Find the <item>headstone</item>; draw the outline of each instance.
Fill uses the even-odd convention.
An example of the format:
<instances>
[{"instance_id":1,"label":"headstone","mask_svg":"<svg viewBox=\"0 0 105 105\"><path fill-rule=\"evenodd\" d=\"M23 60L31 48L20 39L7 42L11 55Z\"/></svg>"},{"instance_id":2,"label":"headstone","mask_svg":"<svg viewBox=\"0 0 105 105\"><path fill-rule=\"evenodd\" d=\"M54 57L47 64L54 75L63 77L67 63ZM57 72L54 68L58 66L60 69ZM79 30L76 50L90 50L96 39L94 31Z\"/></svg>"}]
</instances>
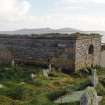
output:
<instances>
[{"instance_id":1,"label":"headstone","mask_svg":"<svg viewBox=\"0 0 105 105\"><path fill-rule=\"evenodd\" d=\"M80 103L80 105L98 105L98 98L97 93L94 87L88 87L84 92L84 93L81 98Z\"/></svg>"},{"instance_id":2,"label":"headstone","mask_svg":"<svg viewBox=\"0 0 105 105\"><path fill-rule=\"evenodd\" d=\"M24 82L20 82L20 85L24 85L26 83Z\"/></svg>"},{"instance_id":3,"label":"headstone","mask_svg":"<svg viewBox=\"0 0 105 105\"><path fill-rule=\"evenodd\" d=\"M7 70L7 71L11 69L7 67L4 69Z\"/></svg>"},{"instance_id":4,"label":"headstone","mask_svg":"<svg viewBox=\"0 0 105 105\"><path fill-rule=\"evenodd\" d=\"M53 65L49 64L49 72L51 72L52 68L51 66Z\"/></svg>"},{"instance_id":5,"label":"headstone","mask_svg":"<svg viewBox=\"0 0 105 105\"><path fill-rule=\"evenodd\" d=\"M98 78L97 74L96 69L93 69L92 72L92 77L91 82L93 87L96 87L98 83Z\"/></svg>"},{"instance_id":6,"label":"headstone","mask_svg":"<svg viewBox=\"0 0 105 105\"><path fill-rule=\"evenodd\" d=\"M11 65L13 68L15 66L15 62L13 58L12 60Z\"/></svg>"},{"instance_id":7,"label":"headstone","mask_svg":"<svg viewBox=\"0 0 105 105\"><path fill-rule=\"evenodd\" d=\"M47 78L48 78L49 70L50 69L43 69L43 76Z\"/></svg>"},{"instance_id":8,"label":"headstone","mask_svg":"<svg viewBox=\"0 0 105 105\"><path fill-rule=\"evenodd\" d=\"M33 72L31 75L31 79L33 80L37 77L36 76Z\"/></svg>"},{"instance_id":9,"label":"headstone","mask_svg":"<svg viewBox=\"0 0 105 105\"><path fill-rule=\"evenodd\" d=\"M3 88L5 86L1 84L0 83L0 88Z\"/></svg>"}]
</instances>

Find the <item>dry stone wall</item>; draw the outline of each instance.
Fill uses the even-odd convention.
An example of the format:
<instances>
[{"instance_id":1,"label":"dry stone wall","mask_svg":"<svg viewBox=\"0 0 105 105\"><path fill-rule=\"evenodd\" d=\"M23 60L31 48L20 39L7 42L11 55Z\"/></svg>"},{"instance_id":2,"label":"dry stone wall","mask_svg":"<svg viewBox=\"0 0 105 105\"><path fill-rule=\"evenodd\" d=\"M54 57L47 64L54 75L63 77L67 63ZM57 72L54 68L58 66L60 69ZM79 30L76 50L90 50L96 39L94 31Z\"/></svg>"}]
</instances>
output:
<instances>
[{"instance_id":1,"label":"dry stone wall","mask_svg":"<svg viewBox=\"0 0 105 105\"><path fill-rule=\"evenodd\" d=\"M75 68L76 70L84 68L93 66L98 65L100 64L101 56L101 39L98 37L89 37L85 38L81 38L76 40L76 45L75 60ZM94 46L93 47L92 51L93 50L90 54L89 51L90 46Z\"/></svg>"},{"instance_id":2,"label":"dry stone wall","mask_svg":"<svg viewBox=\"0 0 105 105\"><path fill-rule=\"evenodd\" d=\"M101 50L100 52L101 46L101 38L99 37L95 37L87 35L77 37L76 35L72 35L68 36L64 35L60 36L53 36L53 34L50 38L49 36L45 37L26 36L25 35L21 36L15 35L17 36L0 35L0 62L10 62L14 59L16 63L30 63L47 64L47 65L50 63L55 66L61 68L69 69L72 70L76 70L88 67L90 67L92 64L95 65L100 63L100 56ZM90 45L93 45L94 51L94 53L93 54L89 54L89 49Z\"/></svg>"},{"instance_id":3,"label":"dry stone wall","mask_svg":"<svg viewBox=\"0 0 105 105\"><path fill-rule=\"evenodd\" d=\"M3 48L7 49L4 52L9 56L10 56L9 60L11 61L14 57L15 61L16 62L33 63L39 63L48 64L50 62L54 64L55 66L62 67L60 68L66 67L70 69L74 69L74 62L75 56L74 58L75 46L75 40L74 40L67 38L60 37L56 38L44 38L38 37L40 38L35 37L19 36L20 37L14 36L4 36L0 37L0 44L2 47L0 46L0 49ZM0 54L1 56L2 51L1 49ZM2 56L3 59L6 56ZM3 60L1 59L0 59L1 61ZM10 52L10 55L8 55L9 54Z\"/></svg>"},{"instance_id":4,"label":"dry stone wall","mask_svg":"<svg viewBox=\"0 0 105 105\"><path fill-rule=\"evenodd\" d=\"M105 67L105 50L104 50L102 51L101 52L101 61L100 65L103 67Z\"/></svg>"}]
</instances>

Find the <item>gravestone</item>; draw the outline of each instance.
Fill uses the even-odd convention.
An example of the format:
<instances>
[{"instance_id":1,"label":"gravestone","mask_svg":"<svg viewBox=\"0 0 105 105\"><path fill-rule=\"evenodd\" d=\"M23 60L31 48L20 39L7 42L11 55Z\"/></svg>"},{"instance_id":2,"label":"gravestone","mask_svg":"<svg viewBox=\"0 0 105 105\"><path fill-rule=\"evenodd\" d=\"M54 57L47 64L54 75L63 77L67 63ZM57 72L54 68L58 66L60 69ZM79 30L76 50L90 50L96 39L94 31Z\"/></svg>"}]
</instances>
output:
<instances>
[{"instance_id":1,"label":"gravestone","mask_svg":"<svg viewBox=\"0 0 105 105\"><path fill-rule=\"evenodd\" d=\"M12 67L16 66L15 65L15 63L14 59L12 59L11 64Z\"/></svg>"},{"instance_id":2,"label":"gravestone","mask_svg":"<svg viewBox=\"0 0 105 105\"><path fill-rule=\"evenodd\" d=\"M52 65L50 64L49 64L49 71L50 73L52 69Z\"/></svg>"},{"instance_id":3,"label":"gravestone","mask_svg":"<svg viewBox=\"0 0 105 105\"><path fill-rule=\"evenodd\" d=\"M43 71L43 75L46 79L47 77L48 79L49 69L44 69L41 71Z\"/></svg>"},{"instance_id":4,"label":"gravestone","mask_svg":"<svg viewBox=\"0 0 105 105\"><path fill-rule=\"evenodd\" d=\"M80 105L98 105L98 98L97 93L94 87L87 87L85 91L84 92L84 93L81 98L80 101Z\"/></svg>"},{"instance_id":5,"label":"gravestone","mask_svg":"<svg viewBox=\"0 0 105 105\"><path fill-rule=\"evenodd\" d=\"M4 88L4 85L2 84L0 84L0 88Z\"/></svg>"},{"instance_id":6,"label":"gravestone","mask_svg":"<svg viewBox=\"0 0 105 105\"><path fill-rule=\"evenodd\" d=\"M47 78L48 78L49 73L52 71L52 65L50 63L48 66L48 69L44 69L42 70L43 72L43 76Z\"/></svg>"},{"instance_id":7,"label":"gravestone","mask_svg":"<svg viewBox=\"0 0 105 105\"><path fill-rule=\"evenodd\" d=\"M24 85L26 83L24 82L20 82L20 85Z\"/></svg>"},{"instance_id":8,"label":"gravestone","mask_svg":"<svg viewBox=\"0 0 105 105\"><path fill-rule=\"evenodd\" d=\"M93 69L92 71L92 75L91 82L93 87L96 87L98 83L98 78L97 74L96 69Z\"/></svg>"},{"instance_id":9,"label":"gravestone","mask_svg":"<svg viewBox=\"0 0 105 105\"><path fill-rule=\"evenodd\" d=\"M31 79L33 80L37 77L36 76L33 72L31 75Z\"/></svg>"}]
</instances>

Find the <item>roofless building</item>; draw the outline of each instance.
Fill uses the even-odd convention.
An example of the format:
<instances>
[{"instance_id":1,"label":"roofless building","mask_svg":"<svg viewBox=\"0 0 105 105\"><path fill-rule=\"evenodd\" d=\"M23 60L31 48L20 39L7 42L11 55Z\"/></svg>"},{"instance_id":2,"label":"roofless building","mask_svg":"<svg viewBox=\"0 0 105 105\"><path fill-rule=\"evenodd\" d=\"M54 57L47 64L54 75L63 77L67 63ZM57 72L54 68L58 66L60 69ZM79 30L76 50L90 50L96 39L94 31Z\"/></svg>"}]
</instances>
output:
<instances>
[{"instance_id":1,"label":"roofless building","mask_svg":"<svg viewBox=\"0 0 105 105\"><path fill-rule=\"evenodd\" d=\"M34 35L30 36L24 35L23 36L15 35L7 36L9 35L0 35L0 63L8 63L12 61L12 59L14 59L16 63L26 63L41 64L48 65L48 63L50 63L55 67L61 68L61 69L70 71L74 71L88 67L94 66L96 65L100 65L101 55L101 36L97 34L89 34L91 35L85 34L75 33L70 35L68 34L55 34L51 33L53 34L38 35Z\"/></svg>"}]
</instances>

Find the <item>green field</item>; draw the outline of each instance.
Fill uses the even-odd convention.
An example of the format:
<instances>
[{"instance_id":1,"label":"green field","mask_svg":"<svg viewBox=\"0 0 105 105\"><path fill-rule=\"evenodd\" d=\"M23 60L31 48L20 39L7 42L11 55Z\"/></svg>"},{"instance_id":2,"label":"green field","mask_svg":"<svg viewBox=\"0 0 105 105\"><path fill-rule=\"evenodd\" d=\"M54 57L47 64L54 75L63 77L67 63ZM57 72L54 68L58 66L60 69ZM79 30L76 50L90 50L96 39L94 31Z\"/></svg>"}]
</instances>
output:
<instances>
[{"instance_id":1,"label":"green field","mask_svg":"<svg viewBox=\"0 0 105 105\"><path fill-rule=\"evenodd\" d=\"M68 104L66 104L64 101L63 105L75 105L79 105L79 99L83 91L86 87L90 85L90 70L89 68L89 72L80 72L69 75L62 73L54 69L52 73L49 74L49 78L48 79L43 76L42 69L41 67L31 66L17 65L19 66L12 67L9 65L0 65L0 105L60 105L57 103L55 103L55 100L59 99L59 97L62 97L66 95L70 96L64 98L66 99L62 100L67 102L69 99L70 103ZM104 68L98 67L97 68L96 66L99 77L99 81L100 81L96 89L97 89L98 95L102 95L103 97L103 99L100 105L105 105L105 72ZM36 74L36 77L33 81L30 75L33 73Z\"/></svg>"}]
</instances>

